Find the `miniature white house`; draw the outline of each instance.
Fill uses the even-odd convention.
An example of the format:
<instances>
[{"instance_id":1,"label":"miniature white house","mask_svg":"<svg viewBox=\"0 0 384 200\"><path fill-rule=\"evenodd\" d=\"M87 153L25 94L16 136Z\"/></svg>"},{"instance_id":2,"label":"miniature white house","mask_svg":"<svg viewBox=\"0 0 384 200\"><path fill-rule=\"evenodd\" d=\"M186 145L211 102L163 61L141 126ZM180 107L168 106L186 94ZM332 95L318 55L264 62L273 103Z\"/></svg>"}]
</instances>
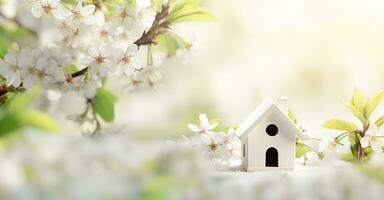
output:
<instances>
[{"instance_id":1,"label":"miniature white house","mask_svg":"<svg viewBox=\"0 0 384 200\"><path fill-rule=\"evenodd\" d=\"M289 170L294 168L295 151L296 141L296 135L303 137L302 133L298 127L288 118L288 106L286 97L278 97L275 103L271 99L267 99L236 129L236 134L240 137L242 145L242 167L247 171L270 170L274 169L281 170Z\"/></svg>"}]
</instances>

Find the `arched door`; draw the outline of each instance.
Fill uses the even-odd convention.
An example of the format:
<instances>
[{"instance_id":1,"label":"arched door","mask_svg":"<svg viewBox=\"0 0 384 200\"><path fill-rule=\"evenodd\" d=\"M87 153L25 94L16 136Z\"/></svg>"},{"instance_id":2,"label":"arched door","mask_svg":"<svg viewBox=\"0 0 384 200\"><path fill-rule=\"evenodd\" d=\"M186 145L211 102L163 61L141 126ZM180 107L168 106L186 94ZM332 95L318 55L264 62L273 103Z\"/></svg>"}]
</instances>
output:
<instances>
[{"instance_id":1,"label":"arched door","mask_svg":"<svg viewBox=\"0 0 384 200\"><path fill-rule=\"evenodd\" d=\"M266 153L265 162L265 166L268 167L278 167L278 152L276 148L272 147L271 147L267 149Z\"/></svg>"}]
</instances>

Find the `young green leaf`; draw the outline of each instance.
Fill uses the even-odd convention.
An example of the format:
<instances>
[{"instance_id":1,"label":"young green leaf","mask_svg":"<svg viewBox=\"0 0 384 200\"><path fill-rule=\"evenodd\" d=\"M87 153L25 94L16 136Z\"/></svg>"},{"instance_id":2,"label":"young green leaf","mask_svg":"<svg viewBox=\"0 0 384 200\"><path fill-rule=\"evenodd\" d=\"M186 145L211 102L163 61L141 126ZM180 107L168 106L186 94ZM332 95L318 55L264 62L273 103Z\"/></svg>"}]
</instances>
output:
<instances>
[{"instance_id":1,"label":"young green leaf","mask_svg":"<svg viewBox=\"0 0 384 200\"><path fill-rule=\"evenodd\" d=\"M361 112L358 108L353 105L347 105L347 108L360 120L363 124L366 120L366 119L363 112Z\"/></svg>"},{"instance_id":2,"label":"young green leaf","mask_svg":"<svg viewBox=\"0 0 384 200\"><path fill-rule=\"evenodd\" d=\"M2 137L23 128L24 127L24 123L20 120L20 116L16 112L12 112L7 110L3 110L0 117L0 137Z\"/></svg>"},{"instance_id":3,"label":"young green leaf","mask_svg":"<svg viewBox=\"0 0 384 200\"><path fill-rule=\"evenodd\" d=\"M19 95L14 96L9 102L9 108L15 110L21 110L25 109L32 104L35 99L39 96L41 92L41 88L37 86L34 87Z\"/></svg>"},{"instance_id":4,"label":"young green leaf","mask_svg":"<svg viewBox=\"0 0 384 200\"><path fill-rule=\"evenodd\" d=\"M349 151L340 155L340 159L346 161L354 161L355 159L353 154L352 151Z\"/></svg>"},{"instance_id":5,"label":"young green leaf","mask_svg":"<svg viewBox=\"0 0 384 200\"><path fill-rule=\"evenodd\" d=\"M156 37L156 43L158 47L163 49L167 52L168 56L170 56L175 55L177 50L181 48L190 48L191 44L187 42L182 38L176 34L172 32L168 31Z\"/></svg>"},{"instance_id":6,"label":"young green leaf","mask_svg":"<svg viewBox=\"0 0 384 200\"><path fill-rule=\"evenodd\" d=\"M377 127L381 127L384 123L384 115L380 117L376 120L376 122L375 123Z\"/></svg>"},{"instance_id":7,"label":"young green leaf","mask_svg":"<svg viewBox=\"0 0 384 200\"><path fill-rule=\"evenodd\" d=\"M97 113L104 121L108 122L112 122L114 118L114 105L117 99L116 96L109 91L104 88L99 88L95 96L92 100L92 107L95 113Z\"/></svg>"},{"instance_id":8,"label":"young green leaf","mask_svg":"<svg viewBox=\"0 0 384 200\"><path fill-rule=\"evenodd\" d=\"M372 113L383 99L384 97L384 91L382 91L380 92L374 96L369 98L366 104L366 106L364 112L365 117L368 119Z\"/></svg>"},{"instance_id":9,"label":"young green leaf","mask_svg":"<svg viewBox=\"0 0 384 200\"><path fill-rule=\"evenodd\" d=\"M26 126L29 126L40 129L41 130L51 132L56 132L59 130L59 126L56 121L46 114L42 112L36 111L28 111L23 113L22 114L22 120Z\"/></svg>"},{"instance_id":10,"label":"young green leaf","mask_svg":"<svg viewBox=\"0 0 384 200\"><path fill-rule=\"evenodd\" d=\"M169 0L169 2L170 8L169 13L173 13L183 8L184 6L189 5L196 5L202 0Z\"/></svg>"},{"instance_id":11,"label":"young green leaf","mask_svg":"<svg viewBox=\"0 0 384 200\"><path fill-rule=\"evenodd\" d=\"M353 131L357 129L357 125L352 122L350 122L340 119L335 118L335 119L328 120L328 121L323 124L323 127L326 128L339 130L348 131Z\"/></svg>"},{"instance_id":12,"label":"young green leaf","mask_svg":"<svg viewBox=\"0 0 384 200\"><path fill-rule=\"evenodd\" d=\"M0 118L0 137L17 131L23 128L30 127L37 128L37 129L49 132L55 132L59 130L59 127L55 120L46 114L41 112L36 111L20 110L10 110L4 109L2 115Z\"/></svg>"},{"instance_id":13,"label":"young green leaf","mask_svg":"<svg viewBox=\"0 0 384 200\"><path fill-rule=\"evenodd\" d=\"M354 145L356 142L356 132L352 132L348 135L348 139L351 145Z\"/></svg>"},{"instance_id":14,"label":"young green leaf","mask_svg":"<svg viewBox=\"0 0 384 200\"><path fill-rule=\"evenodd\" d=\"M66 67L64 67L64 73L67 74L71 74L77 72L78 70L76 66L77 65L72 65L74 64L70 65Z\"/></svg>"},{"instance_id":15,"label":"young green leaf","mask_svg":"<svg viewBox=\"0 0 384 200\"><path fill-rule=\"evenodd\" d=\"M366 104L366 101L364 96L361 91L357 88L355 86L353 94L351 101L351 105L352 105L358 110L363 113L364 113L364 109Z\"/></svg>"},{"instance_id":16,"label":"young green leaf","mask_svg":"<svg viewBox=\"0 0 384 200\"><path fill-rule=\"evenodd\" d=\"M197 6L193 5L186 5L174 12L171 12L167 18L167 21L170 23L174 23L186 21L206 21L213 20L215 19L213 15L211 14L206 10Z\"/></svg>"},{"instance_id":17,"label":"young green leaf","mask_svg":"<svg viewBox=\"0 0 384 200\"><path fill-rule=\"evenodd\" d=\"M310 147L307 145L303 143L297 142L296 143L296 154L295 152L296 158L299 158L304 155L308 152L310 151Z\"/></svg>"}]
</instances>

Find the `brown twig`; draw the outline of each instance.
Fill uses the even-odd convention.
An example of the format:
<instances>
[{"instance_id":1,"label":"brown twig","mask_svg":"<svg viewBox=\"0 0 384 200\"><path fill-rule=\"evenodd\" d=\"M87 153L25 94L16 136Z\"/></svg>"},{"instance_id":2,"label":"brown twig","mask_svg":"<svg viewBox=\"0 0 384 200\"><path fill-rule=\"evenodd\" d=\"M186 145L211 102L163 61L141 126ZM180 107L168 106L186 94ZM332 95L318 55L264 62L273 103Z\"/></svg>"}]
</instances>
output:
<instances>
[{"instance_id":1,"label":"brown twig","mask_svg":"<svg viewBox=\"0 0 384 200\"><path fill-rule=\"evenodd\" d=\"M362 160L364 157L366 153L365 153L364 149L361 144L360 139L356 142L355 147L356 151L357 155L356 154L357 160ZM370 124L368 120L367 122L363 124L363 130L358 132L358 134L362 137L364 137L366 135L367 129L368 131ZM357 133L356 136L357 137L358 137Z\"/></svg>"},{"instance_id":2,"label":"brown twig","mask_svg":"<svg viewBox=\"0 0 384 200\"><path fill-rule=\"evenodd\" d=\"M143 33L141 37L133 43L137 45L137 46L150 45L156 44L155 40L158 35L169 29L169 23L165 20L168 16L169 12L169 7L167 6L163 6L161 10L162 11L157 12L157 13L153 22L149 30ZM88 67L86 67L82 69L81 70L71 74L70 78L74 78L83 75L88 71Z\"/></svg>"},{"instance_id":3,"label":"brown twig","mask_svg":"<svg viewBox=\"0 0 384 200\"><path fill-rule=\"evenodd\" d=\"M0 85L0 105L4 104L7 99L7 97L5 95L10 92L20 92L25 90L21 87L15 87L11 86L7 87L6 85Z\"/></svg>"}]
</instances>

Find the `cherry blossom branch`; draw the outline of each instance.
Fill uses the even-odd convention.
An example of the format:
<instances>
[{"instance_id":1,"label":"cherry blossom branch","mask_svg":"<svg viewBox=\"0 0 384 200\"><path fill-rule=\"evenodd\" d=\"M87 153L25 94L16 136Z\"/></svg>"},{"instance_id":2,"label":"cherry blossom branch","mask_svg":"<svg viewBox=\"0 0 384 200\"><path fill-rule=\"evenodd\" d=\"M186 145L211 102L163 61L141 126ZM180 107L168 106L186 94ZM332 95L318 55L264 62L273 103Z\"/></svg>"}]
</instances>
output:
<instances>
[{"instance_id":1,"label":"cherry blossom branch","mask_svg":"<svg viewBox=\"0 0 384 200\"><path fill-rule=\"evenodd\" d=\"M153 22L151 27L148 31L143 33L143 34L138 40L133 43L137 45L137 46L146 45L150 45L155 44L155 41L154 40L156 37L157 36L165 31L169 28L169 22L166 21L166 19L169 13L169 7L167 6L163 6L160 12L157 12L154 22Z\"/></svg>"},{"instance_id":2,"label":"cherry blossom branch","mask_svg":"<svg viewBox=\"0 0 384 200\"><path fill-rule=\"evenodd\" d=\"M156 44L155 39L158 35L169 29L169 22L166 21L167 16L168 18L169 12L169 7L164 5L163 6L161 10L162 11L157 12L154 20L149 30L143 33L141 37L133 43L136 44L139 48L139 46ZM88 70L88 66L76 72L71 74L69 78L73 78L84 75Z\"/></svg>"}]
</instances>

